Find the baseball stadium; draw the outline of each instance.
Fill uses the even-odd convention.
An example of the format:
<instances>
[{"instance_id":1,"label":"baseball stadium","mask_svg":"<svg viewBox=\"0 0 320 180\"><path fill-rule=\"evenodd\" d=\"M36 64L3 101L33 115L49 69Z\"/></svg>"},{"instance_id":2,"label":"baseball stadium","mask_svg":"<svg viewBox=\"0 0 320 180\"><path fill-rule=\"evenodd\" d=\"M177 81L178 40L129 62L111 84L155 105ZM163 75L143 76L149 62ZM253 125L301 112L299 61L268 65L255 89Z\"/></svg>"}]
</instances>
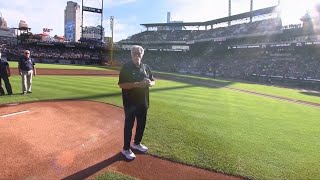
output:
<instances>
[{"instance_id":1,"label":"baseball stadium","mask_svg":"<svg viewBox=\"0 0 320 180\"><path fill-rule=\"evenodd\" d=\"M0 97L0 179L24 179L29 180L52 179L133 179L168 180L173 179L190 180L203 179L230 180L243 179L320 180L320 3L314 6L315 12L307 12L300 19L301 23L297 24L283 25L280 4L253 10L254 0L250 0L250 10L242 13L231 15L231 0L229 0L229 15L207 21L190 22L170 21L170 12L167 16L168 22L138 23L145 30L113 43L113 36L105 38L102 16L101 24L96 27L79 24L80 30L68 18L68 9L83 15L85 11L103 16L103 2L101 7L91 7L68 0L65 12L65 35L50 37L51 28L44 28L41 34L32 33L32 25L23 20L19 24L19 28L9 28L4 18L0 17L0 31L1 59L8 63L10 83L6 82L0 71L1 86L4 90ZM157 85L150 87L150 106L148 110L147 121L142 142L150 149L145 153L133 150L136 155L134 160L127 160L121 152L123 144L125 119L123 93L119 87L119 75L125 65L132 58L132 47L136 45L144 48L142 63L149 65ZM26 94L21 89L23 76L20 59L27 49L35 63L36 71L32 79L32 88ZM111 30L114 25L112 16L110 22ZM9 84L13 92L8 92Z\"/></svg>"}]
</instances>

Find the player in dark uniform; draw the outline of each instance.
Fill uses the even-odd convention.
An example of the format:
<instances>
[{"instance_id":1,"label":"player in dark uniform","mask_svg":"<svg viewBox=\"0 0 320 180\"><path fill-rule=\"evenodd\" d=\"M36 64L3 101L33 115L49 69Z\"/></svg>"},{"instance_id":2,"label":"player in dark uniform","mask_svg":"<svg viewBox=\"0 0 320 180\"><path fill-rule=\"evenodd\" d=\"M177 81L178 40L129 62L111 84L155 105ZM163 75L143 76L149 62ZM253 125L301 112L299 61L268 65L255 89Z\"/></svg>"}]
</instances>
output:
<instances>
[{"instance_id":1,"label":"player in dark uniform","mask_svg":"<svg viewBox=\"0 0 320 180\"><path fill-rule=\"evenodd\" d=\"M12 95L12 88L10 83L9 78L11 74L8 62L2 59L1 58L1 52L0 55L0 95L4 95L5 94L4 90L1 85L1 81L3 80L7 91L8 95Z\"/></svg>"}]
</instances>

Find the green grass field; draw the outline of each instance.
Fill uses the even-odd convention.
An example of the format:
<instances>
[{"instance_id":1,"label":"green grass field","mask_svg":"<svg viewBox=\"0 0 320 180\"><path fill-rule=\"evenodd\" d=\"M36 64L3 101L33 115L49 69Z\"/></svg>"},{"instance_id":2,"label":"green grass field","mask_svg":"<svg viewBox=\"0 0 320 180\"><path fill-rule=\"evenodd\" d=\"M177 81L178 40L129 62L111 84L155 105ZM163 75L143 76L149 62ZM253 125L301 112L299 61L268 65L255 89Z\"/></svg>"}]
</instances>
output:
<instances>
[{"instance_id":1,"label":"green grass field","mask_svg":"<svg viewBox=\"0 0 320 180\"><path fill-rule=\"evenodd\" d=\"M320 104L320 94L302 92L301 90L297 89L293 89L281 87L270 86L257 84L253 84L230 81L225 80L211 79L213 78L197 77L188 75L184 75L168 73L161 73L159 74L164 74L185 78L190 78L196 81L201 81L214 84L222 85L226 84L228 85L227 87L237 88L240 89L253 91L266 94L271 95L289 98L299 100L312 102Z\"/></svg>"},{"instance_id":2,"label":"green grass field","mask_svg":"<svg viewBox=\"0 0 320 180\"><path fill-rule=\"evenodd\" d=\"M38 68L59 69L75 69L92 70L106 70L106 66L90 65L69 65L57 64L53 64L37 63L36 66ZM16 68L18 67L18 63L14 61L10 61L9 64L11 68ZM111 68L107 69L110 70L110 69Z\"/></svg>"},{"instance_id":3,"label":"green grass field","mask_svg":"<svg viewBox=\"0 0 320 180\"><path fill-rule=\"evenodd\" d=\"M290 98L300 100L312 102L320 104L320 93L317 94L313 93L308 93L298 89L293 89L278 87L262 85L254 84L239 83L236 83L230 87L233 87L246 90L251 90L262 93L271 95L275 95L277 96Z\"/></svg>"},{"instance_id":4,"label":"green grass field","mask_svg":"<svg viewBox=\"0 0 320 180\"><path fill-rule=\"evenodd\" d=\"M320 156L319 152L320 146L320 112L319 108L285 102L268 98L251 95L222 88L205 87L187 83L164 80L157 80L157 85L151 89L151 105L143 143L150 147L150 153L162 157L215 171L257 179L319 179L320 169ZM0 104L57 99L78 99L99 101L118 105L122 104L120 90L117 85L117 78L113 77L49 76L36 76L33 85L33 94L25 96L17 95L0 97ZM225 82L226 87L233 87L246 88L263 92L263 88L267 89L269 93L274 93L280 96L293 97L320 102L320 97L302 94L295 90L258 85L247 84L234 82ZM10 78L15 93L21 93L20 77L14 76Z\"/></svg>"},{"instance_id":5,"label":"green grass field","mask_svg":"<svg viewBox=\"0 0 320 180\"><path fill-rule=\"evenodd\" d=\"M106 173L101 175L93 179L96 180L136 180L135 178L124 175L119 173L113 172L108 172Z\"/></svg>"}]
</instances>

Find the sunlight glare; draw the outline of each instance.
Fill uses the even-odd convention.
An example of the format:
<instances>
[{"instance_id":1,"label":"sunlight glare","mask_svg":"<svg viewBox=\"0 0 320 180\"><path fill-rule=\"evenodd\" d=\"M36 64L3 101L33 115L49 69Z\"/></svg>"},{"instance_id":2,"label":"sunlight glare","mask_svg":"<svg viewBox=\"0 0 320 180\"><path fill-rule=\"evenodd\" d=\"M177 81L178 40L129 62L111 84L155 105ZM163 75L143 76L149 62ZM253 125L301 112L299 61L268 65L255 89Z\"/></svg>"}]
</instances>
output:
<instances>
[{"instance_id":1,"label":"sunlight glare","mask_svg":"<svg viewBox=\"0 0 320 180\"><path fill-rule=\"evenodd\" d=\"M282 0L280 4L282 11L281 18L282 16L283 24L294 24L301 23L300 19L307 11L314 12L315 10L315 6L320 3L320 1L318 0L310 0L298 1L286 0Z\"/></svg>"}]
</instances>

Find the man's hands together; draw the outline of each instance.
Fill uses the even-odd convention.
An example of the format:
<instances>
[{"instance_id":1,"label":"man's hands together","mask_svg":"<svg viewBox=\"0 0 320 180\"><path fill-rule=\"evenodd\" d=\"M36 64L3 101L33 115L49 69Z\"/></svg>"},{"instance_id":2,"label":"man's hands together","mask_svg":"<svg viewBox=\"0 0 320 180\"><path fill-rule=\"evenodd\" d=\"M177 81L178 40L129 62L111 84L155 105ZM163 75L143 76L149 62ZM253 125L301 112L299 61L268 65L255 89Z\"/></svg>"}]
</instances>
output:
<instances>
[{"instance_id":1,"label":"man's hands together","mask_svg":"<svg viewBox=\"0 0 320 180\"><path fill-rule=\"evenodd\" d=\"M136 85L136 87L143 88L152 86L151 85L151 80L146 78L145 79L139 82L135 83Z\"/></svg>"}]
</instances>

